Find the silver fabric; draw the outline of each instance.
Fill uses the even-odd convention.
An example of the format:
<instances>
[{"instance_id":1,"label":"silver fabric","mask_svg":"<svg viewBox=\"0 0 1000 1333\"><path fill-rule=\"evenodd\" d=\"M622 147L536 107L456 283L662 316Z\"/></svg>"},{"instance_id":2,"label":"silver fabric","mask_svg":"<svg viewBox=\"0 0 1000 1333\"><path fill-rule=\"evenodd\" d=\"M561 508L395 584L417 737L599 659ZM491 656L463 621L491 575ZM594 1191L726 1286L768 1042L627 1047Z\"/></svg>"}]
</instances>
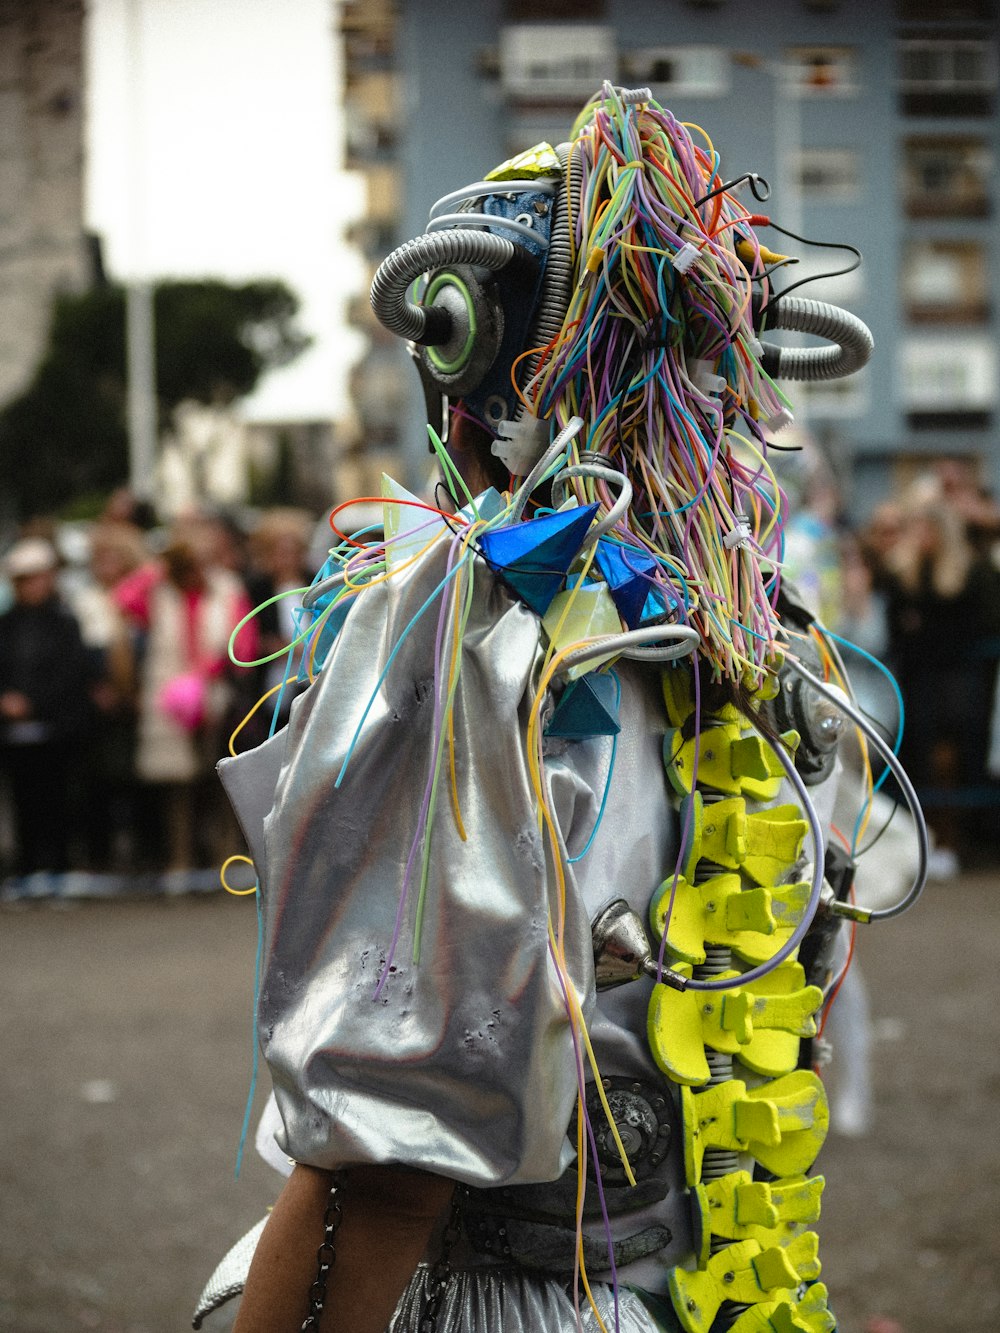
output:
<instances>
[{"instance_id":1,"label":"silver fabric","mask_svg":"<svg viewBox=\"0 0 1000 1333\"><path fill-rule=\"evenodd\" d=\"M258 866L266 935L258 1025L284 1127L278 1144L295 1159L326 1168L358 1162L405 1164L492 1189L555 1180L575 1156L566 1135L578 1092L573 1044L547 941L546 920L558 910L555 869L539 831L526 760L525 729L543 651L539 621L478 561L455 707L457 785L468 841L457 833L445 771L431 832L430 871L419 963L412 960L418 873L411 884L388 983L377 997L433 749L435 601L389 659L417 612L446 574L445 551L439 550L357 598L318 682L294 703L288 734L221 767ZM610 1220L615 1240L664 1226L673 1238L660 1251L618 1269L622 1282L663 1294L670 1267L694 1262L677 1093L652 1062L645 1036L650 978L595 995L590 921L613 900L623 897L645 921L652 893L672 870L677 851L677 819L661 759L666 720L658 667L622 661L621 733L603 818L586 854L567 869L566 958L604 1077L654 1083L674 1099L674 1131L665 1161L657 1168L661 1198L623 1206ZM607 786L613 741L605 738L545 742L545 778L565 854L576 859L587 848ZM477 1278L455 1301L486 1302L484 1312L448 1328L575 1329L572 1302L554 1314L560 1283L503 1272L463 1244L456 1259ZM606 1247L604 1223L590 1216L584 1231ZM621 1330L656 1328L649 1315L637 1313ZM358 727L360 734L339 789L336 780ZM400 1314L393 1333L417 1327Z\"/></svg>"},{"instance_id":2,"label":"silver fabric","mask_svg":"<svg viewBox=\"0 0 1000 1333\"><path fill-rule=\"evenodd\" d=\"M268 1218L264 1217L228 1251L213 1273L200 1296L192 1321L195 1329L200 1328L206 1317L235 1297L242 1293L252 1258Z\"/></svg>"},{"instance_id":3,"label":"silver fabric","mask_svg":"<svg viewBox=\"0 0 1000 1333\"><path fill-rule=\"evenodd\" d=\"M563 1283L511 1269L457 1270L450 1275L435 1333L569 1333L580 1328L586 1333L599 1333L600 1326L585 1298L581 1299L580 1322L578 1326L572 1298ZM632 1290L619 1288L617 1333L680 1333L680 1326L674 1322L661 1322ZM417 1333L428 1290L428 1271L423 1265L417 1272L390 1323L387 1333ZM615 1329L613 1292L609 1286L593 1283L592 1291L606 1329Z\"/></svg>"},{"instance_id":4,"label":"silver fabric","mask_svg":"<svg viewBox=\"0 0 1000 1333\"><path fill-rule=\"evenodd\" d=\"M295 703L274 803L259 836L241 812L259 872L265 920L265 963L258 1006L259 1032L285 1128L283 1147L297 1160L323 1167L361 1161L408 1163L476 1185L558 1177L573 1156L564 1135L577 1093L572 1038L548 944L547 920L558 913L554 869L539 829L525 759L524 734L539 652L539 623L478 561L472 610L466 627L456 705L459 801L470 837L460 840L445 781L430 835L432 843L419 965L413 961L420 849L387 984L376 998L376 984L386 963L435 737L434 650L438 603L403 633L447 571L443 544L430 556L358 598L318 682ZM585 1010L593 987L588 913L575 894L569 895L566 931L568 970ZM334 785L359 724L360 733L340 789ZM228 788L256 791L258 783L228 774ZM399 642L403 642L379 688L378 678Z\"/></svg>"}]
</instances>

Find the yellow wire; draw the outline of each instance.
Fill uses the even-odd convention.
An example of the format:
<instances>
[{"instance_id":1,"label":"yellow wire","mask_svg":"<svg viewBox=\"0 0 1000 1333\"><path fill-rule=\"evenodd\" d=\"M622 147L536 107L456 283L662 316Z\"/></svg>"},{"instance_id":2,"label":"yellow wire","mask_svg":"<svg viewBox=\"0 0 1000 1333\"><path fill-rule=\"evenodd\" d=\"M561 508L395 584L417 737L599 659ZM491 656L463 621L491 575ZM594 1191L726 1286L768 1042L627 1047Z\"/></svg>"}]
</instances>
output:
<instances>
[{"instance_id":1,"label":"yellow wire","mask_svg":"<svg viewBox=\"0 0 1000 1333\"><path fill-rule=\"evenodd\" d=\"M230 736L228 745L230 756L237 757L235 746L236 739L243 729L265 702L280 690L286 686L287 682L283 680L269 689L260 697L234 729Z\"/></svg>"},{"instance_id":2,"label":"yellow wire","mask_svg":"<svg viewBox=\"0 0 1000 1333\"><path fill-rule=\"evenodd\" d=\"M630 1184L635 1185L635 1179L613 1115L606 1097L596 1057L566 964L564 939L567 889L564 864L559 849L558 833L548 802L540 769L540 748L537 737L541 706L553 675L567 655L589 642L598 642L605 636L596 636L591 640L585 639L560 651L543 670L529 718L526 741L531 782L552 849L558 889L558 929L554 929L550 912L548 923L549 936L564 983L571 1012L571 1022L583 1041L594 1076L600 1101Z\"/></svg>"},{"instance_id":3,"label":"yellow wire","mask_svg":"<svg viewBox=\"0 0 1000 1333\"><path fill-rule=\"evenodd\" d=\"M360 592L366 588L374 586L400 573L421 559L434 544L441 539L447 529L445 524L441 530L437 532L428 540L426 544L411 556L387 569L381 574L359 583L354 582L348 577L345 568L345 586Z\"/></svg>"},{"instance_id":4,"label":"yellow wire","mask_svg":"<svg viewBox=\"0 0 1000 1333\"><path fill-rule=\"evenodd\" d=\"M220 868L220 881L225 891L235 896L248 896L257 893L257 885L245 890L233 889L226 880L226 871L233 862L243 862L255 869L253 861L244 854L234 854L227 858Z\"/></svg>"}]
</instances>

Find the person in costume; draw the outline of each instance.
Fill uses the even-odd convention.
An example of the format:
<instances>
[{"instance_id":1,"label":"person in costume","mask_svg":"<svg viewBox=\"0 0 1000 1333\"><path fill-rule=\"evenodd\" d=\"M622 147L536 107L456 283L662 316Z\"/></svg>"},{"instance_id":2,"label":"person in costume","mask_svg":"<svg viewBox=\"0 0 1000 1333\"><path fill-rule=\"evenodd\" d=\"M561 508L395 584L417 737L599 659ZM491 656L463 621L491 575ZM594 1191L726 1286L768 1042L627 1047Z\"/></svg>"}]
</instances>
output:
<instances>
[{"instance_id":1,"label":"person in costume","mask_svg":"<svg viewBox=\"0 0 1000 1333\"><path fill-rule=\"evenodd\" d=\"M301 637L307 679L284 731L219 767L257 867L263 930L257 1020L275 1096L266 1117L294 1168L270 1220L221 1267L200 1302L197 1319L246 1282L236 1333L306 1329L408 1333L834 1330L815 1235L824 1180L813 1169L829 1119L818 1065L827 997L844 967L840 920L894 915L915 899L923 872L900 904L876 913L850 903L851 858L826 844L844 727L861 726L835 644L780 578L784 498L771 466L773 436L791 416L780 382L847 375L869 357L871 335L852 314L775 289L784 261L759 239L769 221L742 201L767 195L757 176L727 181L712 143L662 109L648 92L604 85L560 147L542 145L436 204L427 232L386 259L371 292L379 320L411 343L426 393L442 482L432 503L383 480L384 532L341 541L304 599L313 619ZM828 346L781 350L766 339L773 327L819 333ZM859 793L855 848L865 825L865 793Z\"/></svg>"}]
</instances>

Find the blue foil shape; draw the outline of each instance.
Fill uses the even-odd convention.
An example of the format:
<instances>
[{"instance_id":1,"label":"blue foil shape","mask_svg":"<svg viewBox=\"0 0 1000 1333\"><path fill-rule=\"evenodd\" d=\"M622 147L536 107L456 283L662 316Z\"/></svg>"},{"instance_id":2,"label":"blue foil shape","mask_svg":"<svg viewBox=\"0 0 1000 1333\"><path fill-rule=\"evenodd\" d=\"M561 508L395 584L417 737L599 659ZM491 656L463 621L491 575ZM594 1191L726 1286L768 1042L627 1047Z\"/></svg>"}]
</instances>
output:
<instances>
[{"instance_id":1,"label":"blue foil shape","mask_svg":"<svg viewBox=\"0 0 1000 1333\"><path fill-rule=\"evenodd\" d=\"M612 676L593 672L576 679L567 686L545 730L544 735L572 739L584 739L597 736L616 735L621 731L615 681Z\"/></svg>"},{"instance_id":2,"label":"blue foil shape","mask_svg":"<svg viewBox=\"0 0 1000 1333\"><path fill-rule=\"evenodd\" d=\"M544 614L562 585L573 561L581 548L598 508L597 503L560 512L483 533L479 542L485 560L519 598L540 616Z\"/></svg>"}]
</instances>

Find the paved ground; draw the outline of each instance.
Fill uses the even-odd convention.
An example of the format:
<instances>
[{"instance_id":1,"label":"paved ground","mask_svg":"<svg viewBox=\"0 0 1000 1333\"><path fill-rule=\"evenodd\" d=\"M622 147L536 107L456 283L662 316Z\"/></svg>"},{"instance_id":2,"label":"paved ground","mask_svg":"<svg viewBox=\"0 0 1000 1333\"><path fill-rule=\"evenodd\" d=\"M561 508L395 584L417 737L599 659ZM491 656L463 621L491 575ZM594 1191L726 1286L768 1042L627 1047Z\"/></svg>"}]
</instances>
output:
<instances>
[{"instance_id":1,"label":"paved ground","mask_svg":"<svg viewBox=\"0 0 1000 1333\"><path fill-rule=\"evenodd\" d=\"M204 1278L233 1239L261 1216L272 1195L272 1175L249 1151L241 1181L233 1181L233 1166L250 1073L250 1004L255 922L251 901L213 896L0 908L0 1107L0 1329L5 1333L181 1333ZM877 1045L876 1113L872 1132L860 1139L831 1136L820 1163L828 1178L820 1251L843 1333L990 1333L1000 1329L1000 1150L995 1122L1000 1083L1000 1014L996 987L1000 876L979 875L931 889L914 914L861 936L860 961L870 987Z\"/></svg>"}]
</instances>

